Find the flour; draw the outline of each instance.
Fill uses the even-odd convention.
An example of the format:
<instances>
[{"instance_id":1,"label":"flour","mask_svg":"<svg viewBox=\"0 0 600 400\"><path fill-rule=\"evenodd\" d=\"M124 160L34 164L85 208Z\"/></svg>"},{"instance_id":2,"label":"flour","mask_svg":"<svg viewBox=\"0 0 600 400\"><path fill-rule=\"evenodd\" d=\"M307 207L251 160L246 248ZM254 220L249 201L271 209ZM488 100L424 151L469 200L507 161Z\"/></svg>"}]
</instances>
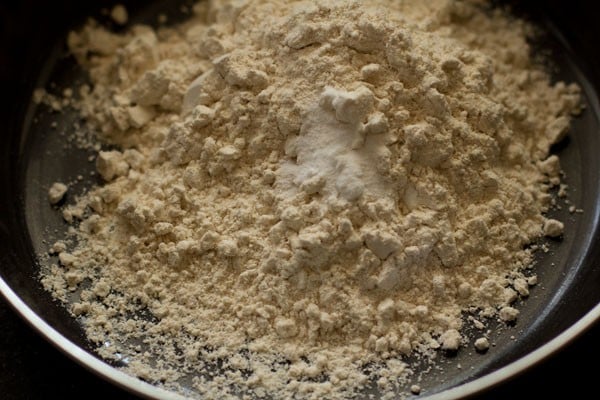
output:
<instances>
[{"instance_id":1,"label":"flour","mask_svg":"<svg viewBox=\"0 0 600 400\"><path fill-rule=\"evenodd\" d=\"M119 25L125 25L128 21L128 14L127 10L123 5L119 4L112 8L110 15L114 22L118 24Z\"/></svg>"},{"instance_id":2,"label":"flour","mask_svg":"<svg viewBox=\"0 0 600 400\"><path fill-rule=\"evenodd\" d=\"M482 338L479 338L475 341L474 346L478 352L479 352L483 353L488 351L490 346L489 340L485 337L480 337Z\"/></svg>"},{"instance_id":3,"label":"flour","mask_svg":"<svg viewBox=\"0 0 600 400\"><path fill-rule=\"evenodd\" d=\"M392 140L387 137L387 118L381 113L374 114L368 122L362 123L373 109L374 95L368 88L362 87L352 92L345 92L327 87L320 97L318 105L311 109L302 125L300 135L289 139L286 145L286 155L293 159L283 163L278 172L279 176L278 185L283 190L289 188L292 192L298 189L309 195L319 194L325 197L333 197L333 201L340 198L351 202L360 199L367 191L372 195L382 195L387 197L385 181L372 166L377 162L377 158L387 153L386 141Z\"/></svg>"},{"instance_id":4,"label":"flour","mask_svg":"<svg viewBox=\"0 0 600 400\"><path fill-rule=\"evenodd\" d=\"M68 221L79 221L74 250L56 248L60 265L49 269L42 282L65 302L69 291L82 293L69 305L102 356L120 361L131 374L170 386L188 377L200 395L223 398L241 392L253 396L328 398L350 397L374 382L385 394L401 388L420 394L420 386L404 386L409 372L404 356L441 350L455 353L464 345L461 312L475 308L483 319L496 317L513 324L519 316L512 304L536 283L519 272L532 263L532 250L526 247L541 236L561 237L564 225L543 216L551 205L550 189L560 184L558 157L549 155L550 147L567 133L571 115L580 112L578 86L550 83L548 75L531 61L527 41L529 26L498 11L487 12L475 1L234 1L198 2L190 19L181 25L157 30L139 25L118 36L92 22L68 36L70 49L89 74L93 86L80 88L77 108L101 141L121 149L99 152L95 166L105 182L62 211Z\"/></svg>"},{"instance_id":5,"label":"flour","mask_svg":"<svg viewBox=\"0 0 600 400\"><path fill-rule=\"evenodd\" d=\"M564 228L564 224L561 222L553 219L550 219L546 220L543 227L543 234L549 237L559 237L563 234Z\"/></svg>"},{"instance_id":6,"label":"flour","mask_svg":"<svg viewBox=\"0 0 600 400\"><path fill-rule=\"evenodd\" d=\"M56 182L48 189L48 199L50 204L55 205L61 202L65 196L68 190L68 186L60 182Z\"/></svg>"}]
</instances>

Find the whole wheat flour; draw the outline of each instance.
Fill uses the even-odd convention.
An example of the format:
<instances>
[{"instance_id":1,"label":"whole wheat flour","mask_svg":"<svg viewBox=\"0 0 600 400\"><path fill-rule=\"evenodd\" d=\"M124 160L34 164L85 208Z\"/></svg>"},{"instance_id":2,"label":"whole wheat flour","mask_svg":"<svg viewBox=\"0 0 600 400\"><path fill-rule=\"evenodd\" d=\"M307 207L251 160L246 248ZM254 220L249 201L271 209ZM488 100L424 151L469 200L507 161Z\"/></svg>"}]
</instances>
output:
<instances>
[{"instance_id":1,"label":"whole wheat flour","mask_svg":"<svg viewBox=\"0 0 600 400\"><path fill-rule=\"evenodd\" d=\"M481 1L336 1L218 0L198 3L187 23L158 29L137 25L117 36L93 21L68 37L70 49L90 75L91 85L81 87L73 103L102 142L113 146L97 155L96 167L105 182L62 210L66 220L76 224L76 245L69 251L63 242L52 247L60 262L45 272L43 283L77 315L102 356L122 362L124 369L146 380L171 387L183 381L208 398L232 396L334 398L351 397L373 382L382 393L393 393L410 371L404 356L438 350L456 351L463 345L462 312L478 309L476 322L482 330L490 317L514 323L519 311L510 305L520 297L527 297L536 278L526 278L521 271L532 263L533 241L542 236L561 237L563 224L542 216L551 206L550 188L559 185L560 159L549 155L550 147L566 135L572 114L580 111L578 86L551 82L542 68L532 62L527 38L532 28ZM118 24L127 22L126 10L120 8L112 13ZM481 333L475 345L483 353L490 345ZM59 202L66 187L51 191L51 202ZM423 388L407 385L414 394Z\"/></svg>"}]
</instances>

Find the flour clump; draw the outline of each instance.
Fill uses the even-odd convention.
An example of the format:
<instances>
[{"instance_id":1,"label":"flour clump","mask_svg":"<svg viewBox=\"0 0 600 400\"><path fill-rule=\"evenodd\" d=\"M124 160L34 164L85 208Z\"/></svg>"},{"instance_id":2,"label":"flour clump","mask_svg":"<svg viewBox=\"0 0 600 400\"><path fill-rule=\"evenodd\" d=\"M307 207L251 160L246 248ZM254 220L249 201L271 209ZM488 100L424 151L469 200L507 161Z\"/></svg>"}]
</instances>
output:
<instances>
[{"instance_id":1,"label":"flour clump","mask_svg":"<svg viewBox=\"0 0 600 400\"><path fill-rule=\"evenodd\" d=\"M65 196L68 190L68 186L63 183L59 182L55 182L48 190L48 199L50 204L55 205L61 202Z\"/></svg>"},{"instance_id":2,"label":"flour clump","mask_svg":"<svg viewBox=\"0 0 600 400\"><path fill-rule=\"evenodd\" d=\"M159 30L138 24L119 36L92 22L68 38L71 50L89 74L92 86L82 91L78 109L103 142L114 147L97 155L96 167L104 182L79 199L78 229L76 247L60 253L61 268L53 268L45 282L56 294L82 289L70 306L102 356L114 359L127 355L126 370L149 381L173 384L189 375L198 393L223 398L242 392L253 396L337 398L353 395L373 383L386 393L401 387L410 367L403 357L418 351L458 351L467 342L461 333L463 312L471 308L513 324L519 312L510 303L529 294L527 282L520 271L534 260L529 245L542 236L560 237L565 227L543 215L551 207L550 189L560 184L560 163L549 149L567 133L571 116L581 110L578 86L556 83L530 57L529 25L478 1L230 1L198 2L189 21ZM207 373L220 367L226 383ZM64 291L55 290L57 276L64 281ZM483 352L488 346L480 339L475 347Z\"/></svg>"}]
</instances>

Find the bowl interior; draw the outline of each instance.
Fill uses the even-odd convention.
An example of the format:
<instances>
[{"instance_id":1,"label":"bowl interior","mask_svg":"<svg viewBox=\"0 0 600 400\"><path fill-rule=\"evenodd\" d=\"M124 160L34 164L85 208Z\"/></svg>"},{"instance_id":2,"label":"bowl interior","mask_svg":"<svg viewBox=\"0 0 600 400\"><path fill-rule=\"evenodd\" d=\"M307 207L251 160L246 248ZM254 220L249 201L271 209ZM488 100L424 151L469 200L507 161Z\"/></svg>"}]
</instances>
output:
<instances>
[{"instance_id":1,"label":"bowl interior","mask_svg":"<svg viewBox=\"0 0 600 400\"><path fill-rule=\"evenodd\" d=\"M424 394L436 393L483 376L520 358L552 339L571 325L598 303L600 296L597 290L600 284L598 223L600 190L600 158L596 155L600 145L600 109L589 62L591 55L578 53L561 35L552 20L537 15L534 19L547 30L538 38L534 47L543 50L551 64L554 79L578 83L584 90L585 112L574 121L569 139L554 148L554 153L560 156L566 182L569 186L569 202L584 213L570 213L568 204L559 199L560 207L549 214L565 222L565 240L549 242L550 252L538 254L534 272L539 278L539 285L533 288L530 298L518 306L522 312L515 327L494 326L490 339L494 345L486 355L476 354L469 345L453 357L440 356L434 369L421 377L420 385L426 390ZM69 196L82 193L97 181L90 175L95 166L88 159L93 152L82 150L66 139L75 125L84 126L74 112L55 113L44 107L29 102L32 87L44 87L58 93L75 82L85 83L85 74L67 53L62 36L65 32L56 26L52 34L29 49L30 56L42 59L26 74L30 84L19 93L20 103L9 117L9 127L2 136L0 179L5 190L0 191L0 275L29 307L69 340L90 352L94 349L87 341L80 326L39 284L38 273L42 260L38 255L46 252L49 245L64 237L68 226L58 211L50 206L47 199L47 189L56 181L73 182ZM157 1L146 7L131 4L130 9L134 22L154 23L159 10L171 13L173 22L182 16L175 2ZM81 22L90 9L82 6L74 10ZM50 52L42 49L44 43L55 43ZM430 367L422 364L416 374ZM477 337L477 332L472 332L472 341Z\"/></svg>"}]
</instances>

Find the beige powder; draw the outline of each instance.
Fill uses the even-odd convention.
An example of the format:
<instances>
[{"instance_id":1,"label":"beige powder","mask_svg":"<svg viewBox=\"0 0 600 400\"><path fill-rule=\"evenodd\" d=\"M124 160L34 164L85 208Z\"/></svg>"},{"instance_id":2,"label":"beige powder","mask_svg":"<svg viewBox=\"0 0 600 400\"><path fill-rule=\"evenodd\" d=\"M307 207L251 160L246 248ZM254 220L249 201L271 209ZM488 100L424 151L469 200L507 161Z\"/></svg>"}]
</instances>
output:
<instances>
[{"instance_id":1,"label":"beige powder","mask_svg":"<svg viewBox=\"0 0 600 400\"><path fill-rule=\"evenodd\" d=\"M106 182L63 211L67 221L80 220L75 250L59 252L60 265L46 272L45 285L66 301L68 291L83 290L70 306L104 357L121 360L132 374L169 386L193 376L192 387L210 398L232 396L239 391L255 396L339 398L357 393L372 379L383 392L392 392L409 370L402 357L416 351L457 350L463 345L461 312L475 306L483 319L495 316L512 323L519 315L510 303L528 295L528 283L519 271L532 263L532 252L524 247L542 235L561 236L562 223L542 217L552 203L548 190L559 184L559 158L549 155L550 146L565 136L572 114L579 111L579 89L574 85L550 84L547 74L531 61L526 37L530 27L498 11L485 11L474 1L260 1L201 1L189 21L171 28L132 27L127 34L115 35L92 22L69 36L70 48L90 74L92 89L82 88L79 108L102 141L122 149L98 153L97 170Z\"/></svg>"}]
</instances>

